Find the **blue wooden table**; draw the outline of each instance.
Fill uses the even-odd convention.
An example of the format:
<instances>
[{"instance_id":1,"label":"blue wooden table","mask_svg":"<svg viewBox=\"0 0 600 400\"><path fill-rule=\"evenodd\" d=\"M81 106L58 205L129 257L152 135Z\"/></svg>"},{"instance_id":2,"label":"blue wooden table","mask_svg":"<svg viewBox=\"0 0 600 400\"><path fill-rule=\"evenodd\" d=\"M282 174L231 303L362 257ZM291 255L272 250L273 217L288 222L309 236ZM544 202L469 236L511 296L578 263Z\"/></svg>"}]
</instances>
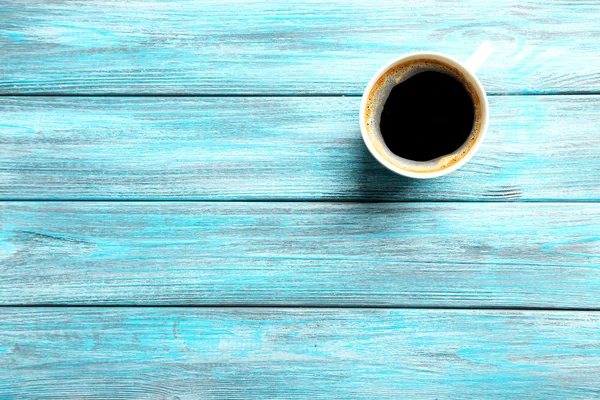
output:
<instances>
[{"instance_id":1,"label":"blue wooden table","mask_svg":"<svg viewBox=\"0 0 600 400\"><path fill-rule=\"evenodd\" d=\"M151 398L162 399L229 398L592 398L600 395L600 1L497 0L349 1L330 3L307 1L234 2L222 1L3 0L0 11L0 398ZM478 74L490 97L490 129L481 150L464 168L447 177L428 181L408 180L380 167L363 145L358 122L360 95L371 75L388 60L416 50L443 52L463 60L484 40L492 40L496 51Z\"/></svg>"}]
</instances>

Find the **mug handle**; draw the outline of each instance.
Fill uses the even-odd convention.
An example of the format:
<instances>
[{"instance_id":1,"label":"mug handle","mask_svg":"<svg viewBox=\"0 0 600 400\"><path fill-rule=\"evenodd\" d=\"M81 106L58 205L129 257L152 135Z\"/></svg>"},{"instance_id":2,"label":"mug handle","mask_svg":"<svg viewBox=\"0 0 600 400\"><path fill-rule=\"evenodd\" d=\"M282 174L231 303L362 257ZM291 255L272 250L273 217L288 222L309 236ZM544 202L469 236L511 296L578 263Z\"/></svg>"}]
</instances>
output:
<instances>
[{"instance_id":1,"label":"mug handle","mask_svg":"<svg viewBox=\"0 0 600 400\"><path fill-rule=\"evenodd\" d=\"M464 63L468 70L472 72L472 73L476 73L477 71L489 57L493 53L493 49L492 45L490 41L484 41L475 51Z\"/></svg>"}]
</instances>

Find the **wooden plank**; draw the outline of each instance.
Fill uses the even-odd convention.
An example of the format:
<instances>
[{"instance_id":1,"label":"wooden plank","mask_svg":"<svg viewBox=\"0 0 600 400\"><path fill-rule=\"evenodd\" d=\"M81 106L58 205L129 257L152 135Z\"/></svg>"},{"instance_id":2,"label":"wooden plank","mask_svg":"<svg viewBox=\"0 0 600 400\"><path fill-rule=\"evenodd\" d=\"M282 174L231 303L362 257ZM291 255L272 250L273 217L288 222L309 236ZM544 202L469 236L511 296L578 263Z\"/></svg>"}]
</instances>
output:
<instances>
[{"instance_id":1,"label":"wooden plank","mask_svg":"<svg viewBox=\"0 0 600 400\"><path fill-rule=\"evenodd\" d=\"M37 304L269 305L515 307L600 308L600 236L600 204L576 203L255 203L233 202L209 203L181 202L3 202L0 214L0 305Z\"/></svg>"},{"instance_id":2,"label":"wooden plank","mask_svg":"<svg viewBox=\"0 0 600 400\"><path fill-rule=\"evenodd\" d=\"M596 201L600 199L600 135L600 96L508 96L491 98L491 123L487 138L479 153L462 169L447 177L426 181L409 180L390 173L373 159L363 144L358 125L359 98L18 98L0 98L0 199L80 199L319 200L577 200Z\"/></svg>"},{"instance_id":3,"label":"wooden plank","mask_svg":"<svg viewBox=\"0 0 600 400\"><path fill-rule=\"evenodd\" d=\"M445 52L459 59L466 59L482 40L493 40L496 51L480 73L484 86L492 93L537 93L600 90L600 8L597 1L557 2L545 1L479 0L369 1L362 0L329 2L279 0L266 2L226 1L127 1L97 0L70 2L47 0L5 0L0 10L0 93L330 93L359 94L375 71L389 60L406 53L420 50Z\"/></svg>"},{"instance_id":4,"label":"wooden plank","mask_svg":"<svg viewBox=\"0 0 600 400\"><path fill-rule=\"evenodd\" d=\"M8 398L128 398L147 397L164 399L299 398L453 398L538 399L590 398L600 396L600 315L596 312L557 312L393 310L207 309L1 309L3 328L0 332L0 396Z\"/></svg>"}]
</instances>

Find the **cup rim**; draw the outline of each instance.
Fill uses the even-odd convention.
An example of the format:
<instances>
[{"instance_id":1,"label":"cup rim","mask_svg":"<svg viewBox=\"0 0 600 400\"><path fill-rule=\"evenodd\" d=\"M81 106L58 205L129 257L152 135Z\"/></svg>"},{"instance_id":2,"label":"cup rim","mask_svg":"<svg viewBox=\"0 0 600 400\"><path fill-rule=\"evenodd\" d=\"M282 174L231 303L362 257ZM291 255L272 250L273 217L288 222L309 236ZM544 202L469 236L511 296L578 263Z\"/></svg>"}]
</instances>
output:
<instances>
[{"instance_id":1,"label":"cup rim","mask_svg":"<svg viewBox=\"0 0 600 400\"><path fill-rule=\"evenodd\" d=\"M445 54L434 52L412 52L396 58L388 62L375 73L367 85L362 95L360 107L360 122L361 134L364 142L370 152L378 162L393 172L408 177L420 179L425 179L438 177L446 175L458 169L468 162L478 150L486 134L489 120L489 107L486 93L481 83L475 74L468 69L465 64ZM475 139L473 144L468 150L465 155L453 164L447 167L433 171L424 171L424 172L408 170L391 162L385 158L375 149L367 132L365 118L367 103L370 92L381 76L394 67L402 63L417 58L430 58L437 61L441 61L446 63L450 66L458 69L470 82L474 87L481 102L481 126L480 131Z\"/></svg>"}]
</instances>

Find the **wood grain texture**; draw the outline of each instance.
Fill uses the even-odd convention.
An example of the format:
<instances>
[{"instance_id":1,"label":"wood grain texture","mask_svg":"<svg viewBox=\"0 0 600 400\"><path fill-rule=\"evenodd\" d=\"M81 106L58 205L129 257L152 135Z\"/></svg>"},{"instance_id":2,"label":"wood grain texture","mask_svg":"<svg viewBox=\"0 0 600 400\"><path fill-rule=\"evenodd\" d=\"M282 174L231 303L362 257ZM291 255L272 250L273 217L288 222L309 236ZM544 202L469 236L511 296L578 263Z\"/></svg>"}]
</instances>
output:
<instances>
[{"instance_id":1,"label":"wood grain texture","mask_svg":"<svg viewBox=\"0 0 600 400\"><path fill-rule=\"evenodd\" d=\"M305 200L563 200L596 201L600 199L600 96L507 96L491 98L490 130L480 151L462 170L441 179L418 181L397 176L378 164L363 145L358 124L359 98L27 98L0 98L0 199L98 199Z\"/></svg>"},{"instance_id":2,"label":"wood grain texture","mask_svg":"<svg viewBox=\"0 0 600 400\"><path fill-rule=\"evenodd\" d=\"M600 395L600 315L593 312L538 312L394 310L192 309L133 309L2 309L0 314L3 324L0 334L0 393L3 397L66 398L150 398L154 399L307 398L435 398L556 399L592 398Z\"/></svg>"},{"instance_id":3,"label":"wood grain texture","mask_svg":"<svg viewBox=\"0 0 600 400\"><path fill-rule=\"evenodd\" d=\"M1 203L0 264L0 304L43 304L268 305L514 307L600 308L600 204L518 203L258 203L231 202L215 203L174 202L5 202Z\"/></svg>"},{"instance_id":4,"label":"wood grain texture","mask_svg":"<svg viewBox=\"0 0 600 400\"><path fill-rule=\"evenodd\" d=\"M465 60L483 39L493 41L496 51L480 73L484 86L492 93L537 93L600 90L600 4L596 1L497 0L449 1L438 0L412 1L341 1L337 2L291 1L248 2L244 1L112 1L5 0L0 7L0 93L264 93L330 93L359 94L375 71L389 60L406 53L421 50L442 52Z\"/></svg>"}]
</instances>

